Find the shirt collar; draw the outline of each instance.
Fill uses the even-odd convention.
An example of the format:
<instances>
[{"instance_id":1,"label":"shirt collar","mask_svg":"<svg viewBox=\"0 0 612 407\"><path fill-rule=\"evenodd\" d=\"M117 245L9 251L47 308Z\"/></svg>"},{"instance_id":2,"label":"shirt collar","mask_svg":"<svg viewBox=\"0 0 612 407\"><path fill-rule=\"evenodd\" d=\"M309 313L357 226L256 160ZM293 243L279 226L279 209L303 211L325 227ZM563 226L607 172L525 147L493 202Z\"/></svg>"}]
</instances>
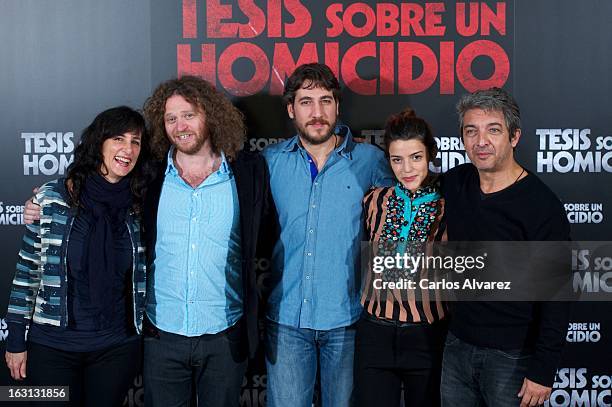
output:
<instances>
[{"instance_id":1,"label":"shirt collar","mask_svg":"<svg viewBox=\"0 0 612 407\"><path fill-rule=\"evenodd\" d=\"M221 163L219 168L218 171L220 174L228 175L232 174L231 168L229 164L226 159L224 152L221 152Z\"/></svg>"},{"instance_id":2,"label":"shirt collar","mask_svg":"<svg viewBox=\"0 0 612 407\"><path fill-rule=\"evenodd\" d=\"M168 152L167 157L167 165L165 173L166 175L170 173L175 174L179 173L178 172L178 171L174 164L173 160L173 156L175 148L174 146L171 146Z\"/></svg>"},{"instance_id":3,"label":"shirt collar","mask_svg":"<svg viewBox=\"0 0 612 407\"><path fill-rule=\"evenodd\" d=\"M175 165L173 159L175 148L174 146L171 146L168 153L167 160L167 165L165 174L173 173L171 174L178 174L178 170ZM219 169L216 171L220 174L224 174L231 175L232 173L231 168L229 164L226 159L224 152L221 152L221 163Z\"/></svg>"},{"instance_id":4,"label":"shirt collar","mask_svg":"<svg viewBox=\"0 0 612 407\"><path fill-rule=\"evenodd\" d=\"M430 194L439 193L439 189L437 181L431 181L426 180L426 185L420 186L414 193L409 190L400 183L402 182L397 182L396 186L401 190L412 200Z\"/></svg>"},{"instance_id":5,"label":"shirt collar","mask_svg":"<svg viewBox=\"0 0 612 407\"><path fill-rule=\"evenodd\" d=\"M343 137L343 142L333 150L340 155L348 159L352 159L352 155L351 153L354 148L355 144L350 130L348 126L339 124L340 125L336 125L334 132L339 136ZM296 151L303 148L299 142L299 136L295 135L294 137L290 139L286 146L284 147L283 151L287 152L291 152Z\"/></svg>"}]
</instances>

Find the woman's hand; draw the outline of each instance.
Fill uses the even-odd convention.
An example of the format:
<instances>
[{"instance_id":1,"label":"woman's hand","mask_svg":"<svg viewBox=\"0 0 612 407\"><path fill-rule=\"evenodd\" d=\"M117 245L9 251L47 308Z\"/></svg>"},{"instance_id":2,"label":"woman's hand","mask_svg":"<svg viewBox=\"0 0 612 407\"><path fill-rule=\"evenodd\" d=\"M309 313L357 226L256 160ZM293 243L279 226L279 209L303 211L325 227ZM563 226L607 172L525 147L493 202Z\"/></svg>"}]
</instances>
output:
<instances>
[{"instance_id":1,"label":"woman's hand","mask_svg":"<svg viewBox=\"0 0 612 407\"><path fill-rule=\"evenodd\" d=\"M12 378L16 380L23 380L26 376L26 371L27 351L22 352L18 353L5 352L5 358L6 362L11 374Z\"/></svg>"},{"instance_id":2,"label":"woman's hand","mask_svg":"<svg viewBox=\"0 0 612 407\"><path fill-rule=\"evenodd\" d=\"M28 225L32 224L36 221L40 220L40 206L34 203L33 200L34 197L30 197L25 203L24 208L24 223ZM39 187L33 189L34 194L38 193Z\"/></svg>"}]
</instances>

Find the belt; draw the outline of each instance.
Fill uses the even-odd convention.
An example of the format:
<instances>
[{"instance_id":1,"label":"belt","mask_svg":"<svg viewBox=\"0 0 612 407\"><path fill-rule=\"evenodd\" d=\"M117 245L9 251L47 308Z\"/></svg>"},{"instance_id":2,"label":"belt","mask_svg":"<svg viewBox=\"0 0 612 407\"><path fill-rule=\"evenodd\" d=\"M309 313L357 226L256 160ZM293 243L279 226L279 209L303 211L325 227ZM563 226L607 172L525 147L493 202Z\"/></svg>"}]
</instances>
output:
<instances>
[{"instance_id":1,"label":"belt","mask_svg":"<svg viewBox=\"0 0 612 407\"><path fill-rule=\"evenodd\" d=\"M369 322L384 326L393 327L407 328L412 327L420 327L432 325L427 322L412 322L392 320L379 318L365 311L361 314L361 318Z\"/></svg>"}]
</instances>

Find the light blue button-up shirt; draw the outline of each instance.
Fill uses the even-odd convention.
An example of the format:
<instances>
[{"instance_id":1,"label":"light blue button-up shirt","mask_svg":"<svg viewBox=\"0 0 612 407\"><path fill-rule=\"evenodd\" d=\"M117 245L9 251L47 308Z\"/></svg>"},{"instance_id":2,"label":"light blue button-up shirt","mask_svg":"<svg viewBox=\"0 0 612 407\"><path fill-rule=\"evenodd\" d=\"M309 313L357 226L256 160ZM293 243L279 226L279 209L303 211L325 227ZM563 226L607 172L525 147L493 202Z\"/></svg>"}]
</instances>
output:
<instances>
[{"instance_id":1,"label":"light blue button-up shirt","mask_svg":"<svg viewBox=\"0 0 612 407\"><path fill-rule=\"evenodd\" d=\"M169 153L168 162L159 203L157 222L156 257L153 264L152 277L148 279L147 305L146 312L152 323L161 330L186 336L194 336L217 333L235 324L242 315L242 291L239 205L235 180L223 153L220 168L194 189L180 177L172 159L173 148Z\"/></svg>"},{"instance_id":2,"label":"light blue button-up shirt","mask_svg":"<svg viewBox=\"0 0 612 407\"><path fill-rule=\"evenodd\" d=\"M393 185L393 177L383 152L375 146L354 142L347 126L338 126L335 131L345 139L330 155L322 170L312 180L307 153L296 136L284 142L267 147L263 153L270 170L271 188L280 223L280 238L275 246L273 254L272 290L268 302L267 317L275 322L294 327L327 330L350 325L357 320L361 312L359 270L360 244L363 234L362 198L370 187Z\"/></svg>"}]
</instances>

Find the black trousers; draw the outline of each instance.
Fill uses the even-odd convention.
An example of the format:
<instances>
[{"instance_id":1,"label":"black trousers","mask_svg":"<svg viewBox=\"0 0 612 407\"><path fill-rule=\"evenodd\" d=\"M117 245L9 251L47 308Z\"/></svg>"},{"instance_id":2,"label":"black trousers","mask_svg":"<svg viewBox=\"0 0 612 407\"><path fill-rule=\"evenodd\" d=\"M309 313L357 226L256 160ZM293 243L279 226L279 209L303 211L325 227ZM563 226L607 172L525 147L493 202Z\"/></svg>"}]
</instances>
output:
<instances>
[{"instance_id":1,"label":"black trousers","mask_svg":"<svg viewBox=\"0 0 612 407\"><path fill-rule=\"evenodd\" d=\"M142 366L142 343L140 338L104 350L89 352L74 352L64 351L31 342L28 343L27 368L27 385L38 386L69 386L69 402L34 402L31 406L108 407L121 407L128 390Z\"/></svg>"},{"instance_id":2,"label":"black trousers","mask_svg":"<svg viewBox=\"0 0 612 407\"><path fill-rule=\"evenodd\" d=\"M196 394L198 407L238 407L242 383L247 366L248 354L245 328L242 320L233 326L219 333L190 337L169 333L149 326L145 329L144 348L144 366L143 375L146 407L186 407L192 405L192 393Z\"/></svg>"},{"instance_id":3,"label":"black trousers","mask_svg":"<svg viewBox=\"0 0 612 407\"><path fill-rule=\"evenodd\" d=\"M404 390L404 403L406 407L420 406L427 407L435 407L440 405L440 381L442 356L447 327L445 322L438 322L434 324L421 324L401 327L374 322L363 316L357 323L355 354L355 383L357 406L398 407L400 403L402 385Z\"/></svg>"}]
</instances>

